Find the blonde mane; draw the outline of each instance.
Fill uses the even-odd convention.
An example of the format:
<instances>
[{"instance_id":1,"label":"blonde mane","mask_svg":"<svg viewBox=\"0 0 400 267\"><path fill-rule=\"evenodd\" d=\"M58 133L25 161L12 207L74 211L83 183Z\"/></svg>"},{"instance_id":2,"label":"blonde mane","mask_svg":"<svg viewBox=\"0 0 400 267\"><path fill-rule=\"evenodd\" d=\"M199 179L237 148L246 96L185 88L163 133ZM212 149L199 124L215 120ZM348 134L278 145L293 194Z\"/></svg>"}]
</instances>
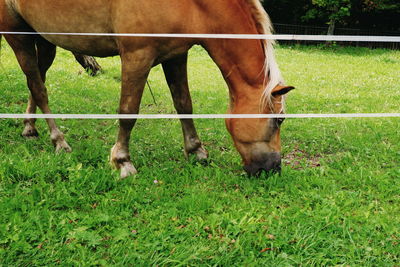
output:
<instances>
[{"instance_id":1,"label":"blonde mane","mask_svg":"<svg viewBox=\"0 0 400 267\"><path fill-rule=\"evenodd\" d=\"M275 40L261 40L263 44L265 54L264 75L265 75L264 80L265 88L262 100L261 99L263 107L267 103L272 104L271 101L272 90L278 85L283 85L284 83L281 73L275 58L274 48ZM273 35L273 27L269 16L264 9L260 1L258 0L244 0L248 5L250 9L253 19L256 24L257 30L260 34ZM268 83L265 84L267 79L269 79Z\"/></svg>"}]
</instances>

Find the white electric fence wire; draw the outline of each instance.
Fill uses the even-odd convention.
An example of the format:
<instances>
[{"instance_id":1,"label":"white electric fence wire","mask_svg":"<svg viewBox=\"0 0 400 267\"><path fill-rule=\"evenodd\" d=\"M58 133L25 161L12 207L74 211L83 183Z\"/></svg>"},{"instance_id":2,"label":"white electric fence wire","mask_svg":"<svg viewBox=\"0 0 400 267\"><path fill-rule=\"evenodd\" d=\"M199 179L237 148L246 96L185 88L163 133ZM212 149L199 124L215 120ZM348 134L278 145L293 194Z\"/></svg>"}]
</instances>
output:
<instances>
[{"instance_id":1,"label":"white electric fence wire","mask_svg":"<svg viewBox=\"0 0 400 267\"><path fill-rule=\"evenodd\" d=\"M114 114L116 115L110 114L0 114L0 119L42 119L46 118L61 119L230 119L234 118L239 119L243 119L282 118L389 118L400 117L400 113L345 113L343 114Z\"/></svg>"},{"instance_id":2,"label":"white electric fence wire","mask_svg":"<svg viewBox=\"0 0 400 267\"><path fill-rule=\"evenodd\" d=\"M266 118L381 118L400 117L400 113L346 113L344 114L174 114L121 114L117 115L107 114L0 114L0 119L28 119L32 118L41 119L51 118L56 119L208 119L251 118L255 119ZM253 40L257 39L274 40L313 41L335 41L358 42L400 42L400 37L394 36L361 36L339 35L298 35L278 34L274 35L258 34L182 34L160 33L69 33L47 32L18 32L0 31L1 35L56 35L79 36L97 36L120 37L134 37L157 38L174 38L213 39L242 39Z\"/></svg>"},{"instance_id":3,"label":"white electric fence wire","mask_svg":"<svg viewBox=\"0 0 400 267\"><path fill-rule=\"evenodd\" d=\"M325 41L366 42L400 42L400 37L396 36L362 36L340 35L303 35L281 34L270 35L268 34L187 34L165 33L70 33L48 32L16 32L2 31L0 34L5 35L5 34L16 35L56 35L79 36L96 36L119 37L136 37L159 38L177 38L210 39L256 39L273 40L316 41Z\"/></svg>"}]
</instances>

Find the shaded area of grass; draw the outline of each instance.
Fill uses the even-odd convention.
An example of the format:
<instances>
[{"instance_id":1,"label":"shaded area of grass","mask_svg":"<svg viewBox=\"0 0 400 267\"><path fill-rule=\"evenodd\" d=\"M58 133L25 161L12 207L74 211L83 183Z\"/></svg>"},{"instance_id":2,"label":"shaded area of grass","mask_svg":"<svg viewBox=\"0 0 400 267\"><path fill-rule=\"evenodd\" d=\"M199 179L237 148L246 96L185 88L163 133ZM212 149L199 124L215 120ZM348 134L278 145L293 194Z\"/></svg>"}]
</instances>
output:
<instances>
[{"instance_id":1,"label":"shaded area of grass","mask_svg":"<svg viewBox=\"0 0 400 267\"><path fill-rule=\"evenodd\" d=\"M39 140L24 140L20 135L22 122L18 120L0 120L0 265L125 265L129 264L154 265L331 265L392 266L400 261L399 245L400 181L400 143L398 119L287 119L282 130L283 153L288 162L280 176L249 178L242 172L240 161L221 120L196 120L198 130L212 158L210 166L205 167L183 159L180 125L178 121L144 120L138 122L132 137L131 154L140 174L120 182L117 173L110 168L107 161L109 150L115 140L118 123L114 121L67 120L58 122L74 151L70 154L54 155L44 121L38 121ZM398 81L400 53L395 51L347 48L285 47L277 49L278 59L287 82L297 87L286 100L288 113L399 112L400 88ZM69 53L59 50L56 62L49 72L47 85L49 90L51 107L55 113L116 113L119 96L119 58L98 60L106 72L92 79L82 72ZM202 49L194 48L190 54L189 76L196 113L224 113L227 106L227 90L218 70ZM23 113L28 93L23 76L9 48L5 46L0 59L6 70L0 73L0 113ZM142 113L175 113L160 67L156 67L149 77L158 105L154 104L147 89L142 104Z\"/></svg>"}]
</instances>

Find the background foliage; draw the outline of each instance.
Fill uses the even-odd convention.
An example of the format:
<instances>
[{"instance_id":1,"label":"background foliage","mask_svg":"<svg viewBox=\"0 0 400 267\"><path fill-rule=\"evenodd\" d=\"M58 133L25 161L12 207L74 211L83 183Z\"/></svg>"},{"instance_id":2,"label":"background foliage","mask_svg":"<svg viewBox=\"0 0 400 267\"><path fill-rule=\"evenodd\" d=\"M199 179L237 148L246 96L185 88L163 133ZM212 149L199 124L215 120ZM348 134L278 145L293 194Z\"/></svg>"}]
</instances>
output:
<instances>
[{"instance_id":1,"label":"background foliage","mask_svg":"<svg viewBox=\"0 0 400 267\"><path fill-rule=\"evenodd\" d=\"M275 23L302 24L319 25L324 25L329 22L332 17L337 19L339 26L343 26L357 28L372 28L385 31L391 30L396 31L400 31L400 1L396 0L299 0L295 1L289 0L266 0L262 3Z\"/></svg>"}]
</instances>

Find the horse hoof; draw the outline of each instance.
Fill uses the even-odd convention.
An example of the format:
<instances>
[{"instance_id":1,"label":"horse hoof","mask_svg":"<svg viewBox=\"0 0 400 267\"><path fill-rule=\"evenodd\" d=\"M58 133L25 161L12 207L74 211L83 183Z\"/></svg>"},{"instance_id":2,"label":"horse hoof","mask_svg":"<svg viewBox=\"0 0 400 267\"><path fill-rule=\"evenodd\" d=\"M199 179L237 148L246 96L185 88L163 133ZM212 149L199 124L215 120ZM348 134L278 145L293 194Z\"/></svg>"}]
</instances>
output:
<instances>
[{"instance_id":1,"label":"horse hoof","mask_svg":"<svg viewBox=\"0 0 400 267\"><path fill-rule=\"evenodd\" d=\"M68 153L72 152L72 150L70 146L64 141L59 141L58 143L57 141L56 148L56 153L58 154L62 152L63 151L67 152Z\"/></svg>"},{"instance_id":2,"label":"horse hoof","mask_svg":"<svg viewBox=\"0 0 400 267\"><path fill-rule=\"evenodd\" d=\"M129 159L129 155L122 150L118 144L115 144L112 148L109 160L111 165L115 168L120 170L120 175L121 179L124 179L130 176L137 174L137 170Z\"/></svg>"},{"instance_id":3,"label":"horse hoof","mask_svg":"<svg viewBox=\"0 0 400 267\"><path fill-rule=\"evenodd\" d=\"M207 164L208 162L208 154L207 150L205 150L203 146L201 146L195 150L193 150L189 152L185 151L185 157L188 159L194 158L196 161L202 164Z\"/></svg>"},{"instance_id":4,"label":"horse hoof","mask_svg":"<svg viewBox=\"0 0 400 267\"><path fill-rule=\"evenodd\" d=\"M208 157L208 153L207 150L203 149L205 148L201 146L201 147L197 149L194 153L196 155L196 159L200 162L207 161Z\"/></svg>"},{"instance_id":5,"label":"horse hoof","mask_svg":"<svg viewBox=\"0 0 400 267\"><path fill-rule=\"evenodd\" d=\"M22 136L29 139L34 139L38 137L39 135L38 131L34 127L30 126L26 126L23 132L22 131Z\"/></svg>"},{"instance_id":6,"label":"horse hoof","mask_svg":"<svg viewBox=\"0 0 400 267\"><path fill-rule=\"evenodd\" d=\"M120 169L120 178L123 179L128 178L126 177L132 176L138 173L136 169L131 162L125 162L121 164Z\"/></svg>"}]
</instances>

